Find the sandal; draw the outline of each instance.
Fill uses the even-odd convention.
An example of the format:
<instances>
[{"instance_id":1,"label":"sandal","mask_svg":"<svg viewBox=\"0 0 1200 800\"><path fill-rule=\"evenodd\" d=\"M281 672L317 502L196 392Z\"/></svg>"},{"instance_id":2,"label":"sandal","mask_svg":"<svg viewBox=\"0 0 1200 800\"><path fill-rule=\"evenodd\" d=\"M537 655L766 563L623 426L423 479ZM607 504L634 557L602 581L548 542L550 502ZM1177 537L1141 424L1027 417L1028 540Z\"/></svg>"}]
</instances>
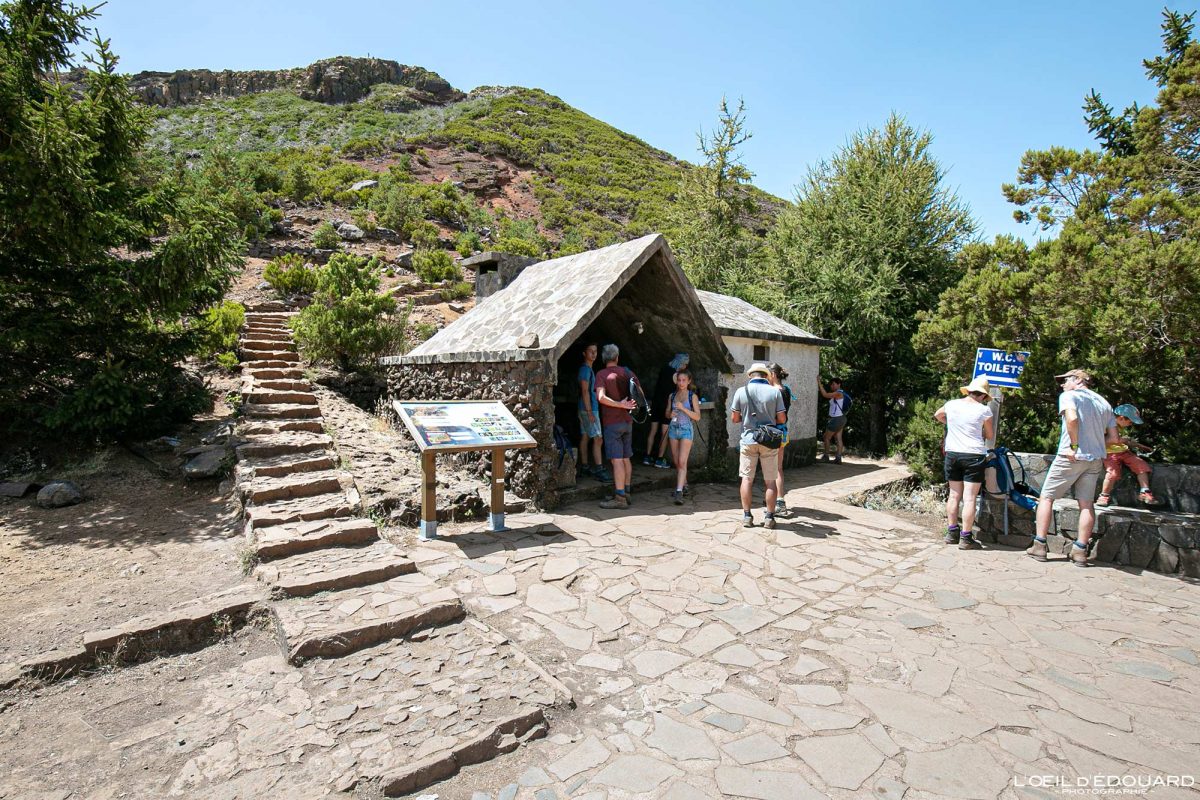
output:
<instances>
[{"instance_id":1,"label":"sandal","mask_svg":"<svg viewBox=\"0 0 1200 800\"><path fill-rule=\"evenodd\" d=\"M1146 505L1157 505L1158 502L1150 490L1144 489L1139 491L1138 498L1139 502Z\"/></svg>"},{"instance_id":2,"label":"sandal","mask_svg":"<svg viewBox=\"0 0 1200 800\"><path fill-rule=\"evenodd\" d=\"M1111 495L1107 493L1101 493L1095 502L1095 505L1101 507L1108 507L1112 504Z\"/></svg>"}]
</instances>

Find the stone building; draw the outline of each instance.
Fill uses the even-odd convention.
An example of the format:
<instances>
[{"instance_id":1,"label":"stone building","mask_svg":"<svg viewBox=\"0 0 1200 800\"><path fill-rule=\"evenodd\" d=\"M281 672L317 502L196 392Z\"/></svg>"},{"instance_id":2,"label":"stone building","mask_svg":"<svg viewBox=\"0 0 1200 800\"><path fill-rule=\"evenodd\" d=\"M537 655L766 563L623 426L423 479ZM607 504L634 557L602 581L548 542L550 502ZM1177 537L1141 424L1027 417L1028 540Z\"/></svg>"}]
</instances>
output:
<instances>
[{"instance_id":1,"label":"stone building","mask_svg":"<svg viewBox=\"0 0 1200 800\"><path fill-rule=\"evenodd\" d=\"M716 295L704 301L676 263L663 236L654 233L630 242L525 266L491 253L476 266L489 275L477 293L481 298L472 310L405 355L385 358L389 397L401 400L500 399L540 443L538 448L512 453L508 484L515 493L549 509L557 504L559 490L570 485L574 475L562 475L552 430L557 420L572 437L577 430L575 409L578 396L576 376L587 343L616 343L621 351L620 363L631 368L645 383L648 396L660 370L677 352L688 352L698 392L707 400L689 465L701 466L716 455L725 456L730 445L727 404L748 362L734 356L726 342L799 348L786 366L811 385L815 377L815 350L823 342L739 300ZM796 424L795 436L811 438L815 433L815 407L806 412L813 419ZM645 426L634 426L635 447L645 441ZM705 305L712 304L723 322L716 325Z\"/></svg>"},{"instance_id":2,"label":"stone building","mask_svg":"<svg viewBox=\"0 0 1200 800\"><path fill-rule=\"evenodd\" d=\"M716 326L739 368L721 377L722 386L729 396L748 381L744 368L755 362L778 362L789 374L786 383L794 394L788 419L790 444L785 451L786 464L791 465L811 462L815 451L818 399L816 384L818 377L820 348L833 345L832 341L817 337L739 298L698 290L701 302ZM727 434L730 447L737 448L741 427L727 419Z\"/></svg>"}]
</instances>

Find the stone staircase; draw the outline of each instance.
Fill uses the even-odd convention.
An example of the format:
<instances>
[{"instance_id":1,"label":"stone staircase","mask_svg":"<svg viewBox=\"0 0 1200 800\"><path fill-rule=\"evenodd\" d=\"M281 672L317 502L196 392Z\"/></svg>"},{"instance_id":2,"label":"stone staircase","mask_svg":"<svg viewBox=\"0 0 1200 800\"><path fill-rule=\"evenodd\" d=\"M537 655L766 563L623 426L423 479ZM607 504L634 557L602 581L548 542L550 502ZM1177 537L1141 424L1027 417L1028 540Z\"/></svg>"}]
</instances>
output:
<instances>
[{"instance_id":1,"label":"stone staircase","mask_svg":"<svg viewBox=\"0 0 1200 800\"><path fill-rule=\"evenodd\" d=\"M247 544L255 562L254 576L269 587L277 637L286 659L304 671L306 681L343 683L348 670L369 675L391 668L401 669L382 706L374 684L363 681L363 696L333 688L337 703L382 710L374 729L394 730L387 740L387 758L358 763L356 780L377 781L385 794L406 793L448 776L461 766L497 756L547 732L543 707L571 702L566 690L498 633L467 616L457 593L426 576L395 546L381 539L376 523L361 516L361 502L351 474L340 467L332 438L325 433L317 397L302 371L288 325L293 313L249 310L240 345L243 363L241 444L238 448L237 486L243 505ZM439 672L436 682L413 676L411 686L401 677L417 663ZM427 723L407 718L423 706L437 712ZM461 693L467 704L451 708L444 696ZM439 733L434 742L445 746L431 749L429 736L416 732L426 727ZM417 697L428 701L424 706L410 704ZM441 661L458 653L453 665Z\"/></svg>"}]
</instances>

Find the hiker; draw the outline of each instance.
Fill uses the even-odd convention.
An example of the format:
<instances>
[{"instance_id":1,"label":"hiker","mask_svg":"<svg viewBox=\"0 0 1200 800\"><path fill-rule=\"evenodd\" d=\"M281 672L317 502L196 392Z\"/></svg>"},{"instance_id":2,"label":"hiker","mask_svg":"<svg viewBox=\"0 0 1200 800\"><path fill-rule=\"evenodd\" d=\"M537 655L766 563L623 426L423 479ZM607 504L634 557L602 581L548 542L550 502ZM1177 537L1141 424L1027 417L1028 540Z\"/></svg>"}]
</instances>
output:
<instances>
[{"instance_id":1,"label":"hiker","mask_svg":"<svg viewBox=\"0 0 1200 800\"><path fill-rule=\"evenodd\" d=\"M743 513L743 527L754 527L751 509L753 481L757 467L761 463L765 489L765 528L772 529L777 525L774 515L779 448L783 435L779 428L786 426L786 415L781 391L770 384L768 367L762 363L754 363L748 368L749 383L736 391L731 406L731 420L742 427L739 464L740 496ZM762 429L773 428L775 433Z\"/></svg>"},{"instance_id":2,"label":"hiker","mask_svg":"<svg viewBox=\"0 0 1200 800\"><path fill-rule=\"evenodd\" d=\"M1064 496L1073 486L1079 509L1078 538L1071 547L1070 560L1079 567L1088 566L1087 553L1095 522L1094 501L1098 479L1103 466L1107 445L1118 442L1117 425L1113 411L1108 401L1090 388L1092 381L1091 375L1083 369L1073 369L1055 378L1060 383L1059 411L1062 421L1058 451L1043 482L1036 513L1036 531L1033 543L1025 553L1039 561L1048 561L1047 535L1053 519L1055 499Z\"/></svg>"},{"instance_id":3,"label":"hiker","mask_svg":"<svg viewBox=\"0 0 1200 800\"><path fill-rule=\"evenodd\" d=\"M668 398L676 391L675 376L678 371L689 366L689 355L685 353L677 353L669 363L660 371L651 403L651 418L644 456L642 461L644 465L667 469L671 466L665 458L669 438L668 431L673 415ZM659 443L657 459L653 456L656 436L661 432L661 439Z\"/></svg>"},{"instance_id":4,"label":"hiker","mask_svg":"<svg viewBox=\"0 0 1200 800\"><path fill-rule=\"evenodd\" d=\"M829 462L831 442L836 438L837 446L834 463L841 463L844 450L843 433L847 419L847 413L850 404L849 395L842 390L842 382L840 378L834 377L829 380L829 391L826 391L818 377L818 389L821 396L829 401L829 414L824 433L824 451L820 461Z\"/></svg>"},{"instance_id":5,"label":"hiker","mask_svg":"<svg viewBox=\"0 0 1200 800\"><path fill-rule=\"evenodd\" d=\"M618 366L619 348L611 342L603 347L601 354L605 367L596 373L597 398L599 402L604 454L612 463L612 470L615 492L614 496L600 503L601 508L628 508L627 487L632 474L632 420L631 413L637 403L630 397L629 386L631 380L637 382L636 376L626 367Z\"/></svg>"},{"instance_id":6,"label":"hiker","mask_svg":"<svg viewBox=\"0 0 1200 800\"><path fill-rule=\"evenodd\" d=\"M673 375L676 389L669 397L665 405L670 420L667 433L670 443L672 458L677 470L676 487L671 497L675 505L682 505L687 482L688 461L693 442L693 423L698 422L700 418L700 399L695 391L691 374L686 368L682 368Z\"/></svg>"},{"instance_id":7,"label":"hiker","mask_svg":"<svg viewBox=\"0 0 1200 800\"><path fill-rule=\"evenodd\" d=\"M984 480L987 458L987 441L992 439L994 434L994 415L988 405L990 399L989 382L986 377L978 377L959 389L964 397L950 400L935 412L934 419L946 426L944 450L944 475L949 487L949 494L946 507L947 525L944 542L948 544L957 543L961 550L982 549L973 532L977 500ZM959 507L962 503L962 525L959 524Z\"/></svg>"},{"instance_id":8,"label":"hiker","mask_svg":"<svg viewBox=\"0 0 1200 800\"><path fill-rule=\"evenodd\" d=\"M789 515L786 507L783 474L784 468L784 451L788 443L789 436L785 419L784 428L784 440L779 449L779 453L777 467L775 516L785 518ZM791 390L784 382L789 375L788 371L776 362L772 362L768 364L769 374L769 382L781 392L784 406L785 416L789 415L793 397Z\"/></svg>"},{"instance_id":9,"label":"hiker","mask_svg":"<svg viewBox=\"0 0 1200 800\"><path fill-rule=\"evenodd\" d=\"M1117 442L1107 445L1104 463L1106 472L1101 492L1095 504L1104 507L1111 505L1111 496L1113 488L1120 478L1123 466L1128 467L1135 477L1139 485L1138 502L1147 505L1154 505L1158 503L1150 488L1150 481L1152 469L1148 463L1133 452L1134 448L1147 453L1154 449L1136 442L1132 437L1120 435L1122 429L1143 423L1139 410L1134 405L1126 403L1117 406L1114 410L1118 431Z\"/></svg>"},{"instance_id":10,"label":"hiker","mask_svg":"<svg viewBox=\"0 0 1200 800\"><path fill-rule=\"evenodd\" d=\"M581 473L592 477L604 483L612 483L612 477L604 468L602 458L602 435L593 366L598 354L598 345L590 342L582 349L583 361L577 375L579 386L578 416L580 427L579 461ZM590 443L591 466L588 461Z\"/></svg>"}]
</instances>

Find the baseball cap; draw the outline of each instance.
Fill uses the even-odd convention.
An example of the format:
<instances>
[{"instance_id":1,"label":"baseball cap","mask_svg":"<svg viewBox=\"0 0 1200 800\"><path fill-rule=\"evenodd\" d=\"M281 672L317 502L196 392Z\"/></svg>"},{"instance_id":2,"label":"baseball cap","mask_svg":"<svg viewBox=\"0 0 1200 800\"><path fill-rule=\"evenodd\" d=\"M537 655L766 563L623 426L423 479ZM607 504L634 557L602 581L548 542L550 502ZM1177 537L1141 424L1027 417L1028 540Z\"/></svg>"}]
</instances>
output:
<instances>
[{"instance_id":1,"label":"baseball cap","mask_svg":"<svg viewBox=\"0 0 1200 800\"><path fill-rule=\"evenodd\" d=\"M1073 369L1054 377L1059 382L1069 377L1075 378L1086 384L1090 385L1092 381L1092 377L1090 373L1082 369Z\"/></svg>"},{"instance_id":2,"label":"baseball cap","mask_svg":"<svg viewBox=\"0 0 1200 800\"><path fill-rule=\"evenodd\" d=\"M1114 414L1118 416L1123 416L1129 419L1136 425L1141 425L1143 422L1138 409L1132 404L1122 404L1113 409Z\"/></svg>"}]
</instances>

